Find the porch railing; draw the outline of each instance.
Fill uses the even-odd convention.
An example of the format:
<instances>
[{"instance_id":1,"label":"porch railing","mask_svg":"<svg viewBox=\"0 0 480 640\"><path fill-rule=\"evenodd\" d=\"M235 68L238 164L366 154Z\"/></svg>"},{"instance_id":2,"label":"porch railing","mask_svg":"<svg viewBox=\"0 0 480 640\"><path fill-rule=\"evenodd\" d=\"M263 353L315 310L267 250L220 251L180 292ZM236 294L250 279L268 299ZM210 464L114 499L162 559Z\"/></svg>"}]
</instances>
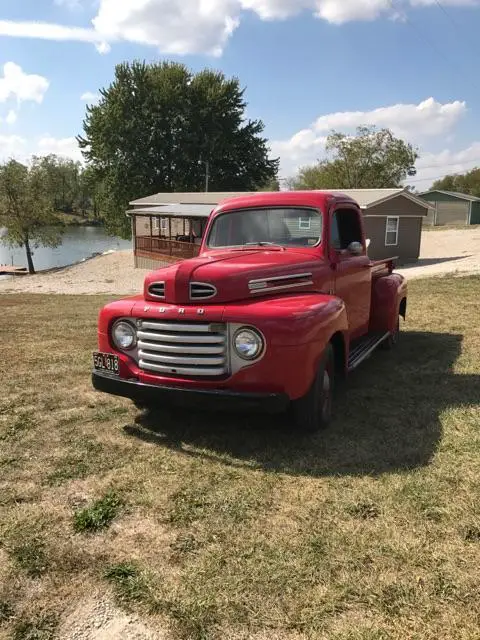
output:
<instances>
[{"instance_id":1,"label":"porch railing","mask_svg":"<svg viewBox=\"0 0 480 640\"><path fill-rule=\"evenodd\" d=\"M186 259L198 256L200 251L200 245L161 238L157 237L137 236L135 239L135 247L136 251L146 252L160 256L167 256L176 259Z\"/></svg>"}]
</instances>

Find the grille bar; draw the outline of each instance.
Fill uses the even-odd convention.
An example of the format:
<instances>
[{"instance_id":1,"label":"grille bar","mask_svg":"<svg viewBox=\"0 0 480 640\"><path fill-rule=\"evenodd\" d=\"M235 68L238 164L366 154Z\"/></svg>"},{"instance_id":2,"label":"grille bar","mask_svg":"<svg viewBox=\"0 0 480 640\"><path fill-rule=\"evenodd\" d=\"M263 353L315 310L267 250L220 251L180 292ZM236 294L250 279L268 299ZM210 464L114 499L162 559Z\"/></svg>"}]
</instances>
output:
<instances>
[{"instance_id":1,"label":"grille bar","mask_svg":"<svg viewBox=\"0 0 480 640\"><path fill-rule=\"evenodd\" d=\"M138 330L137 335L140 340L145 340L160 343L165 343L208 344L222 344L226 341L224 336L212 334L213 335L197 335L173 333L159 333L139 331Z\"/></svg>"},{"instance_id":2,"label":"grille bar","mask_svg":"<svg viewBox=\"0 0 480 640\"><path fill-rule=\"evenodd\" d=\"M191 357L166 355L148 352L141 350L139 350L139 356L142 360L144 358L157 363L175 365L204 365L215 366L224 365L225 359L223 356L219 357L210 357L206 356L200 357Z\"/></svg>"},{"instance_id":3,"label":"grille bar","mask_svg":"<svg viewBox=\"0 0 480 640\"><path fill-rule=\"evenodd\" d=\"M161 331L163 330L172 332L187 333L211 333L211 325L205 323L193 324L195 323L184 324L172 322L152 321L142 321L142 328L155 330L156 331Z\"/></svg>"},{"instance_id":4,"label":"grille bar","mask_svg":"<svg viewBox=\"0 0 480 640\"><path fill-rule=\"evenodd\" d=\"M224 343L217 345L200 346L176 344L167 344L167 343L159 345L155 343L142 340L141 343L144 349L155 352L174 353L182 355L183 354L195 354L214 355L223 354L225 351Z\"/></svg>"},{"instance_id":5,"label":"grille bar","mask_svg":"<svg viewBox=\"0 0 480 640\"><path fill-rule=\"evenodd\" d=\"M192 368L176 366L178 367L155 364L141 360L139 365L142 369L154 372L163 373L169 375L174 375L178 374L190 377L218 377L224 375L226 371L224 367L212 368Z\"/></svg>"},{"instance_id":6,"label":"grille bar","mask_svg":"<svg viewBox=\"0 0 480 640\"><path fill-rule=\"evenodd\" d=\"M217 377L225 375L228 371L228 352L227 329L225 324L171 322L147 320L142 322L137 332L138 363L141 369L148 371L170 375L181 375L191 377Z\"/></svg>"}]
</instances>

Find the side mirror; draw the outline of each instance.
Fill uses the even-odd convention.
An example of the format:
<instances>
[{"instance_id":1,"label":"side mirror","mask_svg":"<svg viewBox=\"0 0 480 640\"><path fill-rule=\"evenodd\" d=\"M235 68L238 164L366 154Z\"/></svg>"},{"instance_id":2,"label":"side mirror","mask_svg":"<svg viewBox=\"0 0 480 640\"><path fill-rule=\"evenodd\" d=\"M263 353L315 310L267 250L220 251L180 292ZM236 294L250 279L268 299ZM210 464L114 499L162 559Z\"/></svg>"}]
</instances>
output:
<instances>
[{"instance_id":1,"label":"side mirror","mask_svg":"<svg viewBox=\"0 0 480 640\"><path fill-rule=\"evenodd\" d=\"M364 250L363 245L359 242L351 242L347 249L348 251L351 255L358 256L363 255Z\"/></svg>"}]
</instances>

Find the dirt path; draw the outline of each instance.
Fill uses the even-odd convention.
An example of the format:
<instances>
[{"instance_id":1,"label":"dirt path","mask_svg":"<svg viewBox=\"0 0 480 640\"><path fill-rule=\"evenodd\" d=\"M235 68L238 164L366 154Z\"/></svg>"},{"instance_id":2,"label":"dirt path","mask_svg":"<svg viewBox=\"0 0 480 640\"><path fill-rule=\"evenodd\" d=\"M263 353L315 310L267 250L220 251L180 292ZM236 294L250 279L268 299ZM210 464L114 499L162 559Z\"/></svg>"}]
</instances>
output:
<instances>
[{"instance_id":1,"label":"dirt path","mask_svg":"<svg viewBox=\"0 0 480 640\"><path fill-rule=\"evenodd\" d=\"M117 295L141 293L146 270L134 268L132 251L119 251L113 253L97 257L80 264L43 274L9 277L0 281L0 293L13 292L73 294L112 294Z\"/></svg>"},{"instance_id":2,"label":"dirt path","mask_svg":"<svg viewBox=\"0 0 480 640\"><path fill-rule=\"evenodd\" d=\"M428 230L423 232L422 239L420 260L413 265L397 269L409 279L451 274L480 273L480 227L474 227L469 229Z\"/></svg>"},{"instance_id":3,"label":"dirt path","mask_svg":"<svg viewBox=\"0 0 480 640\"><path fill-rule=\"evenodd\" d=\"M58 634L59 640L166 640L169 635L162 631L150 629L135 616L129 615L121 611L108 600L100 597L93 597L88 600L80 603L67 617L61 625Z\"/></svg>"},{"instance_id":4,"label":"dirt path","mask_svg":"<svg viewBox=\"0 0 480 640\"><path fill-rule=\"evenodd\" d=\"M120 251L112 254L98 257L81 264L45 274L9 277L0 281L0 293L21 292L35 293L132 295L141 293L146 270L134 269L132 251ZM404 267L397 270L410 279L457 273L480 273L480 227L466 229L423 231L422 242L420 261L410 266Z\"/></svg>"}]
</instances>

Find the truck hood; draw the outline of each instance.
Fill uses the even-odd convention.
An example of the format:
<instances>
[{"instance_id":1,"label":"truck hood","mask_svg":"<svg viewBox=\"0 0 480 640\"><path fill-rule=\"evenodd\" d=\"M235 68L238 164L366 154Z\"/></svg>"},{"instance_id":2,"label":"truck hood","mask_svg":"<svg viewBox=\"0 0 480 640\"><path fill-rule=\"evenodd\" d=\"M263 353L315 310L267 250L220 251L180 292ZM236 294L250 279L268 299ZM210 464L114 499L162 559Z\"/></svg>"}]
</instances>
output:
<instances>
[{"instance_id":1,"label":"truck hood","mask_svg":"<svg viewBox=\"0 0 480 640\"><path fill-rule=\"evenodd\" d=\"M144 286L144 300L157 302L162 301L173 304L216 304L255 298L280 292L312 290L313 276L322 261L318 256L306 251L269 247L268 249L236 250L206 254L150 273L146 276Z\"/></svg>"}]
</instances>

